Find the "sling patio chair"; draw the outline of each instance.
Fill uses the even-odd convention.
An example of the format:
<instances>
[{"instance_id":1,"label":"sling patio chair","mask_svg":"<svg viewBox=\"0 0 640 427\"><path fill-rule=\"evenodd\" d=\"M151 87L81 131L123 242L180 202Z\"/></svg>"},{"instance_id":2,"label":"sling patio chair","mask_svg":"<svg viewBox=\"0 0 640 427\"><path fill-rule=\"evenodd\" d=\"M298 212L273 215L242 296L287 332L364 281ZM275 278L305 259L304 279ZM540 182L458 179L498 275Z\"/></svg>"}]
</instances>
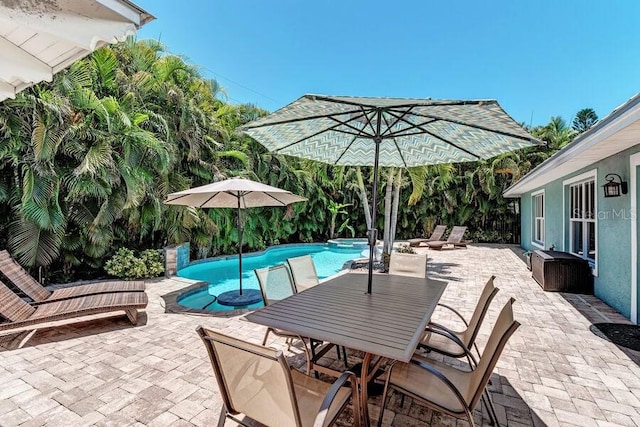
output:
<instances>
[{"instance_id":1,"label":"sling patio chair","mask_svg":"<svg viewBox=\"0 0 640 427\"><path fill-rule=\"evenodd\" d=\"M466 357L473 370L477 364L477 360L471 352L471 348L474 346L479 358L480 353L475 342L480 329L492 301L500 289L494 286L495 276L491 276L484 286L478 301L471 317L468 322L457 310L443 303L439 303L438 305L451 311L459 317L466 327L463 331L454 331L438 323L430 322L427 327L424 335L418 345L419 349L437 352L453 358L461 358Z\"/></svg>"},{"instance_id":2,"label":"sling patio chair","mask_svg":"<svg viewBox=\"0 0 640 427\"><path fill-rule=\"evenodd\" d=\"M390 388L410 397L438 411L460 419L466 419L471 426L475 426L473 412L480 400L485 398L491 401L486 387L495 366L508 340L520 325L513 317L512 305L514 301L512 297L506 304L500 313L489 337L483 353L475 370L469 371L464 371L447 364L424 358L414 358L410 363L394 362L388 367L378 423L379 427L383 418L387 393ZM489 416L493 422L497 423L497 417L490 404Z\"/></svg>"},{"instance_id":3,"label":"sling patio chair","mask_svg":"<svg viewBox=\"0 0 640 427\"><path fill-rule=\"evenodd\" d=\"M332 425L350 401L353 407L355 425L361 426L360 409L355 376L352 372L345 372L332 384L324 382L290 369L281 351L250 343L218 333L200 326L196 331L202 339L207 350L223 401L223 406L218 423L219 427L224 426L227 420L231 420L234 425L255 425L256 422L268 426L291 426L318 427Z\"/></svg>"},{"instance_id":4,"label":"sling patio chair","mask_svg":"<svg viewBox=\"0 0 640 427\"><path fill-rule=\"evenodd\" d=\"M285 264L281 264L271 267L262 268L254 270L257 278L265 306L270 305L280 300L297 293L291 274ZM303 337L280 329L271 328L267 328L262 343L263 347L267 344L268 336L272 333L275 335L286 339L287 346L289 347L293 339L298 339L302 341L307 363L307 374L311 374L312 356Z\"/></svg>"},{"instance_id":5,"label":"sling patio chair","mask_svg":"<svg viewBox=\"0 0 640 427\"><path fill-rule=\"evenodd\" d=\"M284 264L280 264L272 267L263 268L254 270L257 277L265 306L272 304L280 300L288 297L298 292L288 267ZM314 370L315 362L327 353L334 345L327 343L321 348L322 342L314 339L305 339L298 335L280 329L268 328L263 339L262 346L266 345L269 334L272 333L277 336L285 338L288 346L291 344L291 340L296 339L300 339L304 345L304 349L307 360L307 374ZM341 353L341 348L336 349L338 359L344 357L345 367L347 363L346 349L342 348L342 356ZM310 344L307 348L307 340Z\"/></svg>"},{"instance_id":6,"label":"sling patio chair","mask_svg":"<svg viewBox=\"0 0 640 427\"><path fill-rule=\"evenodd\" d=\"M299 292L319 284L319 280L315 266L311 255L304 255L287 259L287 264L291 273L297 292Z\"/></svg>"},{"instance_id":7,"label":"sling patio chair","mask_svg":"<svg viewBox=\"0 0 640 427\"><path fill-rule=\"evenodd\" d=\"M131 292L109 293L79 297L71 299L55 301L44 304L33 306L22 299L2 282L0 280L0 316L6 320L0 323L0 330L14 329L35 324L110 312L124 311L132 324L137 325L137 310L145 308L148 301L145 292Z\"/></svg>"},{"instance_id":8,"label":"sling patio chair","mask_svg":"<svg viewBox=\"0 0 640 427\"><path fill-rule=\"evenodd\" d=\"M410 247L417 247L424 243L432 241L438 241L442 240L443 236L446 231L446 226L442 225L437 225L429 238L416 238L407 240Z\"/></svg>"},{"instance_id":9,"label":"sling patio chair","mask_svg":"<svg viewBox=\"0 0 640 427\"><path fill-rule=\"evenodd\" d=\"M314 263L311 255L305 255L301 256L289 258L288 257L287 262L297 293L303 291L320 283ZM346 349L345 347L337 347L337 353L338 359L343 358L346 366L348 360ZM312 358L316 360L315 349L316 342L314 340L312 348Z\"/></svg>"},{"instance_id":10,"label":"sling patio chair","mask_svg":"<svg viewBox=\"0 0 640 427\"><path fill-rule=\"evenodd\" d=\"M39 304L79 297L98 294L120 292L142 292L146 289L144 281L115 281L99 282L56 289L51 291L44 287L16 262L5 249L0 252L0 274L4 275L11 283L33 301L32 304Z\"/></svg>"},{"instance_id":11,"label":"sling patio chair","mask_svg":"<svg viewBox=\"0 0 640 427\"><path fill-rule=\"evenodd\" d=\"M466 248L467 244L471 242L467 240L462 240L467 228L466 226L455 226L450 233L446 241L442 240L426 242L426 245L431 249L440 250L447 246L452 246L453 248L462 247Z\"/></svg>"},{"instance_id":12,"label":"sling patio chair","mask_svg":"<svg viewBox=\"0 0 640 427\"><path fill-rule=\"evenodd\" d=\"M414 277L425 278L426 276L427 260L427 254L414 254L393 252L390 256L389 269L389 274L394 274Z\"/></svg>"}]
</instances>

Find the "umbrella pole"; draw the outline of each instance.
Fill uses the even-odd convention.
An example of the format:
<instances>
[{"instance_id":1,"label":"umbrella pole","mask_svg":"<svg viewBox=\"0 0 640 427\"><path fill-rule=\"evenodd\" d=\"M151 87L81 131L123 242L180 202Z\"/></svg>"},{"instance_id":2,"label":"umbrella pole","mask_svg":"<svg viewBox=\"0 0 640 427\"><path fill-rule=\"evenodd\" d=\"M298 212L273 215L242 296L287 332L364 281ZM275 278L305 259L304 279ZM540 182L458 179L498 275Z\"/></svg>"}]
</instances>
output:
<instances>
[{"instance_id":1,"label":"umbrella pole","mask_svg":"<svg viewBox=\"0 0 640 427\"><path fill-rule=\"evenodd\" d=\"M241 220L241 216L240 197L238 197L238 215L237 219L238 223L238 248L239 270L239 295L242 295L242 250L243 230L243 226Z\"/></svg>"},{"instance_id":2,"label":"umbrella pole","mask_svg":"<svg viewBox=\"0 0 640 427\"><path fill-rule=\"evenodd\" d=\"M367 293L372 294L373 267L374 259L375 247L377 240L376 218L377 204L378 171L379 161L379 147L382 140L380 137L374 138L375 146L375 152L374 167L373 171L374 177L372 195L372 207L371 228L369 231L369 247L368 282Z\"/></svg>"}]
</instances>

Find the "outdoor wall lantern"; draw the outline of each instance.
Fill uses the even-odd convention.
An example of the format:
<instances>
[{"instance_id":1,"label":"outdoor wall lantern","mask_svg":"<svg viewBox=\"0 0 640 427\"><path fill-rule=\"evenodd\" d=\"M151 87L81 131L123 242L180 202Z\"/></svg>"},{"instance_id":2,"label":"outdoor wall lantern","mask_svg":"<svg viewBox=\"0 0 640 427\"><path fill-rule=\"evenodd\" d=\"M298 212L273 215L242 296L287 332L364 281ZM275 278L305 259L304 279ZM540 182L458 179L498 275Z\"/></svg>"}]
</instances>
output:
<instances>
[{"instance_id":1,"label":"outdoor wall lantern","mask_svg":"<svg viewBox=\"0 0 640 427\"><path fill-rule=\"evenodd\" d=\"M606 183L602 186L604 191L604 197L617 197L624 194L627 194L628 190L628 185L626 181L623 181L619 174L611 173L605 176ZM617 176L617 181L615 180Z\"/></svg>"}]
</instances>

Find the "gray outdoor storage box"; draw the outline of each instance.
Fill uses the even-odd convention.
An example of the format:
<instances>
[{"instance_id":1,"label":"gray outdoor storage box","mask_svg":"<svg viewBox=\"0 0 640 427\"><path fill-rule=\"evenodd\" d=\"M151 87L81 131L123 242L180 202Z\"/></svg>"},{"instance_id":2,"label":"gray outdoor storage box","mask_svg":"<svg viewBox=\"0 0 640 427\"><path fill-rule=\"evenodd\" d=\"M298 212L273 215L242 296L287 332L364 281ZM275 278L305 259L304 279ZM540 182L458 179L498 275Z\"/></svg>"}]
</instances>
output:
<instances>
[{"instance_id":1,"label":"gray outdoor storage box","mask_svg":"<svg viewBox=\"0 0 640 427\"><path fill-rule=\"evenodd\" d=\"M565 252L535 250L531 256L531 262L532 276L540 285L546 291L556 291L576 293L593 294L593 279L590 266L586 260Z\"/></svg>"}]
</instances>

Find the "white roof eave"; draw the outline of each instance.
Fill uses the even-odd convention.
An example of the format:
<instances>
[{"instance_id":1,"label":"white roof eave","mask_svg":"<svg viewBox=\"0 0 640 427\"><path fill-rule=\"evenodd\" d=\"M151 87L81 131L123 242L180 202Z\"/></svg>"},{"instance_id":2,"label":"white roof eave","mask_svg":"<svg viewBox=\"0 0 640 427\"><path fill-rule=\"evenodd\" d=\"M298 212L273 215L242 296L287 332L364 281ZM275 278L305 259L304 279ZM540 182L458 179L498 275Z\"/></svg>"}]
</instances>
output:
<instances>
[{"instance_id":1,"label":"white roof eave","mask_svg":"<svg viewBox=\"0 0 640 427\"><path fill-rule=\"evenodd\" d=\"M605 158L623 151L640 143L640 139L619 137L640 125L640 94L636 94L629 101L617 108L588 131L577 137L574 141L546 160L505 191L502 196L509 198L517 198L523 194L539 188L553 181L578 171Z\"/></svg>"},{"instance_id":2,"label":"white roof eave","mask_svg":"<svg viewBox=\"0 0 640 427\"><path fill-rule=\"evenodd\" d=\"M128 0L50 0L46 2L19 2L12 0L0 0L0 101L13 97L22 90L43 81L51 81L55 73L84 57L103 44L122 41L154 17Z\"/></svg>"}]
</instances>

